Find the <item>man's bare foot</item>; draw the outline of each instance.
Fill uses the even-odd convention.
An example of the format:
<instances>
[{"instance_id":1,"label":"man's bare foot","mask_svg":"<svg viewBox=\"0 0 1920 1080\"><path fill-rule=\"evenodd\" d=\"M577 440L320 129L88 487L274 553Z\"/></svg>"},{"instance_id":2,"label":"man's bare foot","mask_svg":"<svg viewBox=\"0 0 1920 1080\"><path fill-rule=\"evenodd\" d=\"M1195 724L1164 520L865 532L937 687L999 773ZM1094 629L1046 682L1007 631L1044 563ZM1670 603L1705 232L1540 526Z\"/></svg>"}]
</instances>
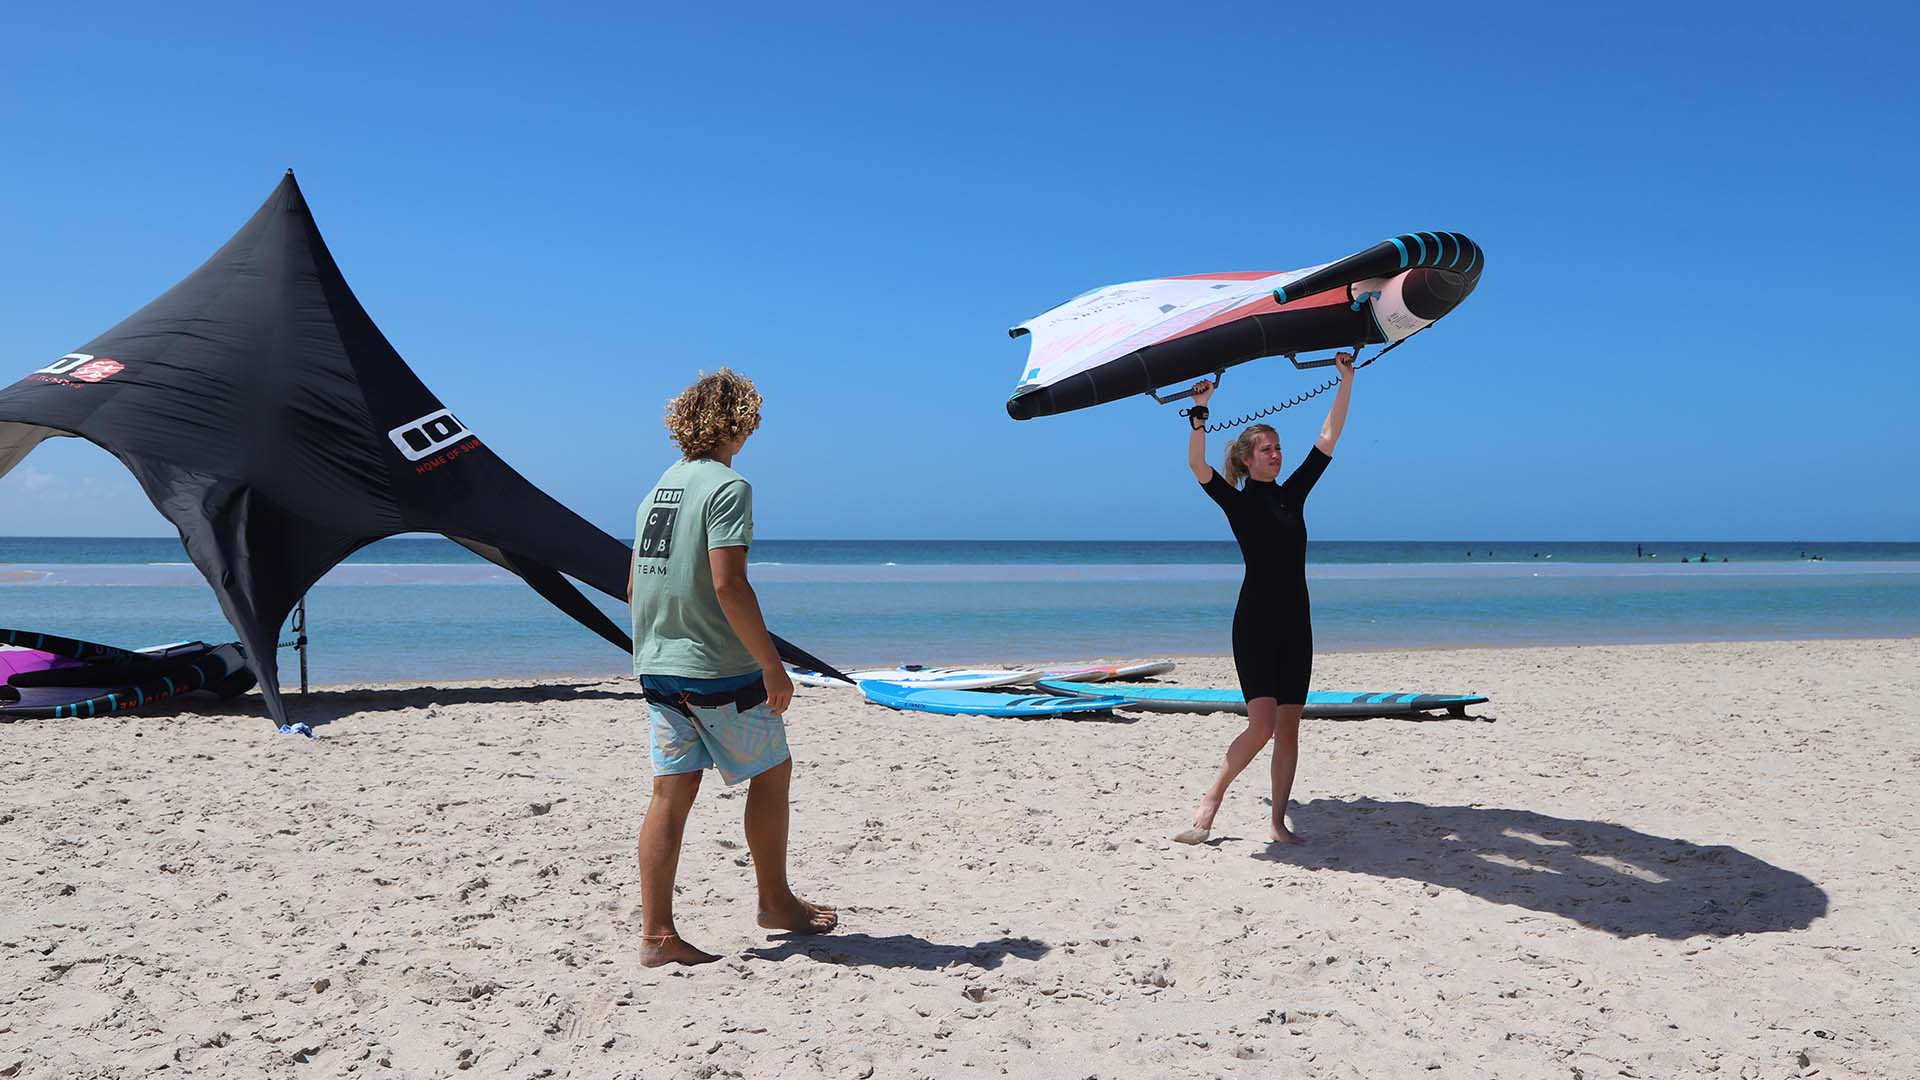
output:
<instances>
[{"instance_id":1,"label":"man's bare foot","mask_svg":"<svg viewBox=\"0 0 1920 1080\"><path fill-rule=\"evenodd\" d=\"M1269 839L1271 843L1292 844L1304 844L1308 841L1303 837L1292 832L1282 824L1271 824Z\"/></svg>"},{"instance_id":2,"label":"man's bare foot","mask_svg":"<svg viewBox=\"0 0 1920 1080\"><path fill-rule=\"evenodd\" d=\"M784 902L773 906L762 906L758 915L758 925L763 928L802 934L818 934L830 932L838 926L838 915L834 909L808 903L789 893Z\"/></svg>"},{"instance_id":3,"label":"man's bare foot","mask_svg":"<svg viewBox=\"0 0 1920 1080\"><path fill-rule=\"evenodd\" d=\"M640 960L643 966L651 968L670 964L697 965L718 961L720 956L702 951L681 939L676 932L658 935L641 935Z\"/></svg>"},{"instance_id":4,"label":"man's bare foot","mask_svg":"<svg viewBox=\"0 0 1920 1080\"><path fill-rule=\"evenodd\" d=\"M1209 829L1196 826L1188 828L1177 834L1172 838L1174 842L1183 844L1196 845L1204 843L1208 838L1210 833Z\"/></svg>"}]
</instances>

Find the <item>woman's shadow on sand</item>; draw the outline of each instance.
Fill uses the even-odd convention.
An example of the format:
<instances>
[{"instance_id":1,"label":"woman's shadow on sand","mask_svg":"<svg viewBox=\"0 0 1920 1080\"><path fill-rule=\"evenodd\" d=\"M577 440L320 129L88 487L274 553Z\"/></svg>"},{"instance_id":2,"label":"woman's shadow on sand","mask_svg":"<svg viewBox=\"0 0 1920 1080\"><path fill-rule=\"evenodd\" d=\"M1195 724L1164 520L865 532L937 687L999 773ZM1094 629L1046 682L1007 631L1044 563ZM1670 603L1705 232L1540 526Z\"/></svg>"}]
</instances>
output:
<instances>
[{"instance_id":1,"label":"woman's shadow on sand","mask_svg":"<svg viewBox=\"0 0 1920 1080\"><path fill-rule=\"evenodd\" d=\"M1051 951L1051 946L1028 937L1005 937L970 945L939 944L914 935L901 934L878 936L855 932L812 936L791 935L779 938L775 945L746 950L748 956L777 962L799 954L817 961L844 965L890 968L910 968L931 971L957 966L969 966L984 970L997 970L1008 956L1033 961Z\"/></svg>"},{"instance_id":2,"label":"woman's shadow on sand","mask_svg":"<svg viewBox=\"0 0 1920 1080\"><path fill-rule=\"evenodd\" d=\"M1650 935L1671 939L1801 930L1828 912L1828 895L1808 878L1727 846L1705 845L1647 834L1616 824L1554 817L1529 811L1358 799L1320 800L1294 806L1292 823L1314 842L1306 845L1270 845L1254 857L1307 868L1422 881L1500 903L1555 915L1622 937Z\"/></svg>"}]
</instances>

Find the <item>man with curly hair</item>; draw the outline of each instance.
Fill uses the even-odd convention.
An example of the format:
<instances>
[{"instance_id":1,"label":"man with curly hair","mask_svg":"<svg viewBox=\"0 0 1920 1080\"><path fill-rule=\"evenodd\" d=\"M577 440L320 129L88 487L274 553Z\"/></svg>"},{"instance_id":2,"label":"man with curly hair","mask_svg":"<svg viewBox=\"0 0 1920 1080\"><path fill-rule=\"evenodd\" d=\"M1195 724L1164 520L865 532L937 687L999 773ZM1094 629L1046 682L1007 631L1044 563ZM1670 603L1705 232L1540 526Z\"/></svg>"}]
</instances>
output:
<instances>
[{"instance_id":1,"label":"man with curly hair","mask_svg":"<svg viewBox=\"0 0 1920 1080\"><path fill-rule=\"evenodd\" d=\"M760 421L761 398L749 379L725 368L701 378L668 403L666 425L685 457L669 467L639 507L629 584L635 671L649 705L653 790L636 846L642 890L642 964L702 964L719 958L680 939L672 917L674 881L687 819L706 767L717 768L726 784L749 783L744 826L758 884L758 924L764 928L802 933L823 933L837 926L836 912L798 899L788 885L786 866L792 764L782 717L795 692L768 632L747 572L747 553L752 540L752 487L730 465Z\"/></svg>"}]
</instances>

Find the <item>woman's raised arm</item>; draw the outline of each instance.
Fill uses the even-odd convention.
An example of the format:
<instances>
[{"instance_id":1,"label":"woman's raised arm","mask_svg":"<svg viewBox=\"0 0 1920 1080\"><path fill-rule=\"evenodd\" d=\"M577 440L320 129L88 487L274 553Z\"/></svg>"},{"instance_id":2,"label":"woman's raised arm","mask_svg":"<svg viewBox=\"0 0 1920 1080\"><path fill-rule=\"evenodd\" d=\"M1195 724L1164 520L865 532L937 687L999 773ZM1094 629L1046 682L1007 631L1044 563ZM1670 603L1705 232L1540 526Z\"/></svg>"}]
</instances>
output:
<instances>
[{"instance_id":1,"label":"woman's raised arm","mask_svg":"<svg viewBox=\"0 0 1920 1080\"><path fill-rule=\"evenodd\" d=\"M1334 360L1340 376L1340 385L1315 445L1324 454L1331 457L1342 432L1348 411L1355 374L1353 353L1339 353Z\"/></svg>"},{"instance_id":2,"label":"woman's raised arm","mask_svg":"<svg viewBox=\"0 0 1920 1080\"><path fill-rule=\"evenodd\" d=\"M1203 379L1194 385L1192 397L1194 408L1201 411L1190 417L1192 428L1188 444L1188 464L1198 482L1205 485L1213 476L1213 470L1206 458L1206 426L1205 409L1214 391L1214 383Z\"/></svg>"}]
</instances>

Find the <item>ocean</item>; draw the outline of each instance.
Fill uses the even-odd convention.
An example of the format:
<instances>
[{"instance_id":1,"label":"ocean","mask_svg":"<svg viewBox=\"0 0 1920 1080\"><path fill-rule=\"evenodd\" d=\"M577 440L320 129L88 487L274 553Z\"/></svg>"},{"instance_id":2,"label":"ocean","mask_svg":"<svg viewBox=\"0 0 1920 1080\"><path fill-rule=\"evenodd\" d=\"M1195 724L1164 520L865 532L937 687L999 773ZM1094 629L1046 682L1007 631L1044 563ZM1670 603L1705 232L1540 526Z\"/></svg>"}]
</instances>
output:
<instances>
[{"instance_id":1,"label":"ocean","mask_svg":"<svg viewBox=\"0 0 1920 1080\"><path fill-rule=\"evenodd\" d=\"M1663 541L1555 542L1473 540L1441 542L1315 541L1308 551L1317 648L1324 651L1386 648L1904 636L1920 634L1920 543ZM774 631L840 667L898 663L971 663L1226 653L1241 565L1231 541L835 541L763 540L751 552L751 575ZM628 669L625 656L554 610L510 575L443 539L407 537L371 544L333 571L309 593L309 670L314 683L615 674ZM232 638L210 591L175 539L0 538L0 627L36 630L120 645ZM591 593L623 625L624 604ZM289 650L280 661L290 686L297 666Z\"/></svg>"}]
</instances>

